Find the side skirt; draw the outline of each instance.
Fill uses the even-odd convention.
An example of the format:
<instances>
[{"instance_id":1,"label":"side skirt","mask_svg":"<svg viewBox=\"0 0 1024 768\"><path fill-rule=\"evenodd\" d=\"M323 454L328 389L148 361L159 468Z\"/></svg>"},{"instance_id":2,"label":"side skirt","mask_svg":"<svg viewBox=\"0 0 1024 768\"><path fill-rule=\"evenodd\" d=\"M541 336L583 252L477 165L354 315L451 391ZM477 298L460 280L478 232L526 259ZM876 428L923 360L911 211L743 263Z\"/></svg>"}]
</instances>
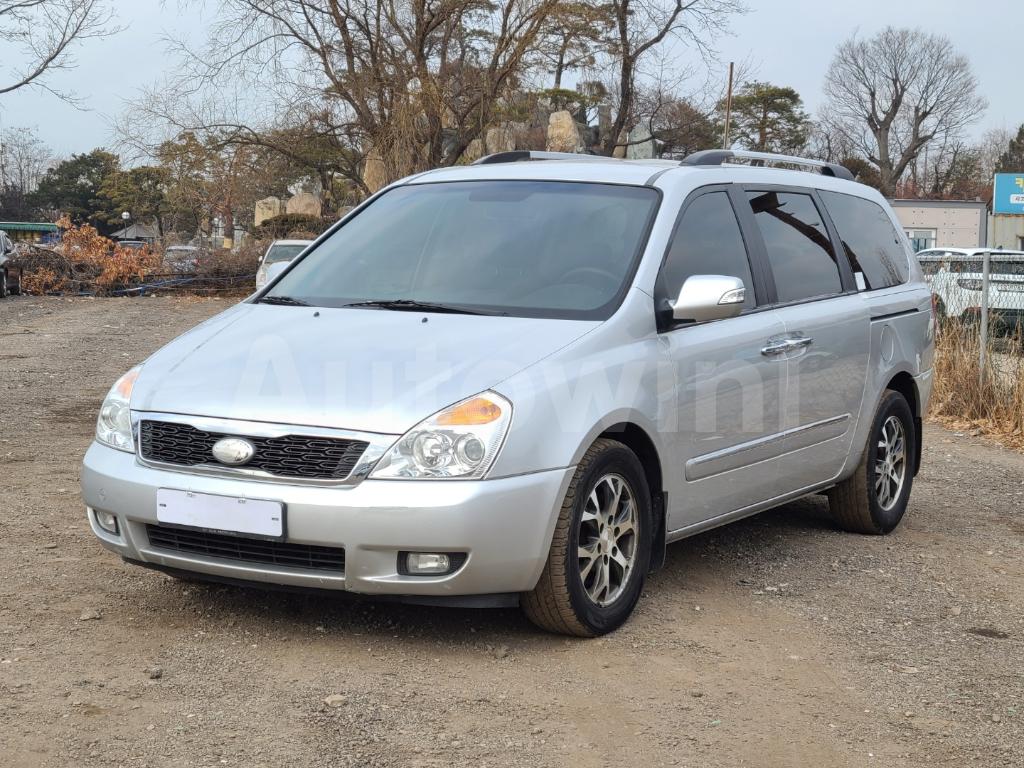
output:
<instances>
[{"instance_id":1,"label":"side skirt","mask_svg":"<svg viewBox=\"0 0 1024 768\"><path fill-rule=\"evenodd\" d=\"M835 485L835 479L820 483L762 502L668 532L666 536L667 543L671 543L745 518L782 505L798 499L827 489Z\"/></svg>"}]
</instances>

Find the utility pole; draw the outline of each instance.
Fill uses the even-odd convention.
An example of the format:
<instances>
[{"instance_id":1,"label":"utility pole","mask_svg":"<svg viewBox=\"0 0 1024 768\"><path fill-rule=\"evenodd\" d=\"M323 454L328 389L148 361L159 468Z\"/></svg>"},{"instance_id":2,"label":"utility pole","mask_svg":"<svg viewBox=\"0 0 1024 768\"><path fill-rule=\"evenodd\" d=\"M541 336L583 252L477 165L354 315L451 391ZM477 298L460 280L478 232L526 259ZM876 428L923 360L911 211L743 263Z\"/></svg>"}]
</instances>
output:
<instances>
[{"instance_id":1,"label":"utility pole","mask_svg":"<svg viewBox=\"0 0 1024 768\"><path fill-rule=\"evenodd\" d=\"M728 82L726 100L726 105L722 149L730 149L730 143L731 115L733 91L734 67L734 62L730 62L728 73Z\"/></svg>"},{"instance_id":2,"label":"utility pole","mask_svg":"<svg viewBox=\"0 0 1024 768\"><path fill-rule=\"evenodd\" d=\"M6 173L4 135L2 113L0 111L0 192L3 192L6 187L7 178Z\"/></svg>"}]
</instances>

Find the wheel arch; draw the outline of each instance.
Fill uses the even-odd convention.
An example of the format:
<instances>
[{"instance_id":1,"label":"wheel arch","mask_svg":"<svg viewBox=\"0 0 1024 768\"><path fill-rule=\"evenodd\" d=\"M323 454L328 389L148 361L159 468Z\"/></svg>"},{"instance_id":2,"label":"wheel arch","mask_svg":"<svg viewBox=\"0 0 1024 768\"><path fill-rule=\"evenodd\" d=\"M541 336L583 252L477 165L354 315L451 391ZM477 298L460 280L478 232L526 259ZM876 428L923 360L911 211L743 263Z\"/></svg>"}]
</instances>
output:
<instances>
[{"instance_id":1,"label":"wheel arch","mask_svg":"<svg viewBox=\"0 0 1024 768\"><path fill-rule=\"evenodd\" d=\"M605 438L617 441L629 447L640 461L650 490L653 515L654 519L650 569L652 573L664 564L665 548L667 493L664 482L664 472L658 447L648 430L634 421L624 420L600 427L601 431L591 436L587 444L582 447L583 453L596 439Z\"/></svg>"},{"instance_id":2,"label":"wheel arch","mask_svg":"<svg viewBox=\"0 0 1024 768\"><path fill-rule=\"evenodd\" d=\"M913 475L917 476L921 463L923 436L923 414L920 409L921 397L914 377L908 371L900 371L891 377L883 389L896 391L906 399L913 415L915 434L914 444L915 448L912 460Z\"/></svg>"}]
</instances>

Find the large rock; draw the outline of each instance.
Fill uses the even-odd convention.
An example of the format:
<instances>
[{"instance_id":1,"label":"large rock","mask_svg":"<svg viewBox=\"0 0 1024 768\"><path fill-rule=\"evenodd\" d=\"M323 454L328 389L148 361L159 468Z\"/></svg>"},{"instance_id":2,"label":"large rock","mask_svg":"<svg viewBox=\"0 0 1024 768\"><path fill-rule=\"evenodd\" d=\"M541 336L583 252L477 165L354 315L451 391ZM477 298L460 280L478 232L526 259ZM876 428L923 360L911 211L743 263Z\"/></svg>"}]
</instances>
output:
<instances>
[{"instance_id":1,"label":"large rock","mask_svg":"<svg viewBox=\"0 0 1024 768\"><path fill-rule=\"evenodd\" d=\"M280 199L274 196L270 196L256 202L254 210L254 226L258 226L268 219L282 214L282 207Z\"/></svg>"},{"instance_id":2,"label":"large rock","mask_svg":"<svg viewBox=\"0 0 1024 768\"><path fill-rule=\"evenodd\" d=\"M462 160L467 163L471 163L478 159L484 155L484 147L482 139L478 138L472 140L467 146L462 155Z\"/></svg>"},{"instance_id":3,"label":"large rock","mask_svg":"<svg viewBox=\"0 0 1024 768\"><path fill-rule=\"evenodd\" d=\"M310 193L302 192L291 197L288 201L286 207L286 214L302 214L314 216L320 218L322 209L321 202L318 197Z\"/></svg>"},{"instance_id":4,"label":"large rock","mask_svg":"<svg viewBox=\"0 0 1024 768\"><path fill-rule=\"evenodd\" d=\"M653 137L649 129L643 126L638 126L628 133L628 144L626 148L626 159L653 159L655 155L655 145Z\"/></svg>"},{"instance_id":5,"label":"large rock","mask_svg":"<svg viewBox=\"0 0 1024 768\"><path fill-rule=\"evenodd\" d=\"M581 145L579 130L576 122L570 112L562 110L551 114L548 124L546 147L548 151L565 152L578 152Z\"/></svg>"},{"instance_id":6,"label":"large rock","mask_svg":"<svg viewBox=\"0 0 1024 768\"><path fill-rule=\"evenodd\" d=\"M516 138L514 130L509 124L501 124L503 125L489 128L485 134L485 150L486 154L490 154L511 151L516 149Z\"/></svg>"}]
</instances>

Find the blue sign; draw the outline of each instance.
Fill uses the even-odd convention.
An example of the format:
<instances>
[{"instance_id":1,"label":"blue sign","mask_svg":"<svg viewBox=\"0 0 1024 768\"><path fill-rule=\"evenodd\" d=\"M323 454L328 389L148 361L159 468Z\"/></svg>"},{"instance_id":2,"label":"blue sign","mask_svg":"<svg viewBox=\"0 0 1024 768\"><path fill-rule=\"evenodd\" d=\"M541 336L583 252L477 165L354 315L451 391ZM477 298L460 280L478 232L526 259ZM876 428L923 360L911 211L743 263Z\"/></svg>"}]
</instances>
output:
<instances>
[{"instance_id":1,"label":"blue sign","mask_svg":"<svg viewBox=\"0 0 1024 768\"><path fill-rule=\"evenodd\" d=\"M995 175L993 206L993 213L997 214L1024 215L1024 172L1020 173L1001 173Z\"/></svg>"}]
</instances>

